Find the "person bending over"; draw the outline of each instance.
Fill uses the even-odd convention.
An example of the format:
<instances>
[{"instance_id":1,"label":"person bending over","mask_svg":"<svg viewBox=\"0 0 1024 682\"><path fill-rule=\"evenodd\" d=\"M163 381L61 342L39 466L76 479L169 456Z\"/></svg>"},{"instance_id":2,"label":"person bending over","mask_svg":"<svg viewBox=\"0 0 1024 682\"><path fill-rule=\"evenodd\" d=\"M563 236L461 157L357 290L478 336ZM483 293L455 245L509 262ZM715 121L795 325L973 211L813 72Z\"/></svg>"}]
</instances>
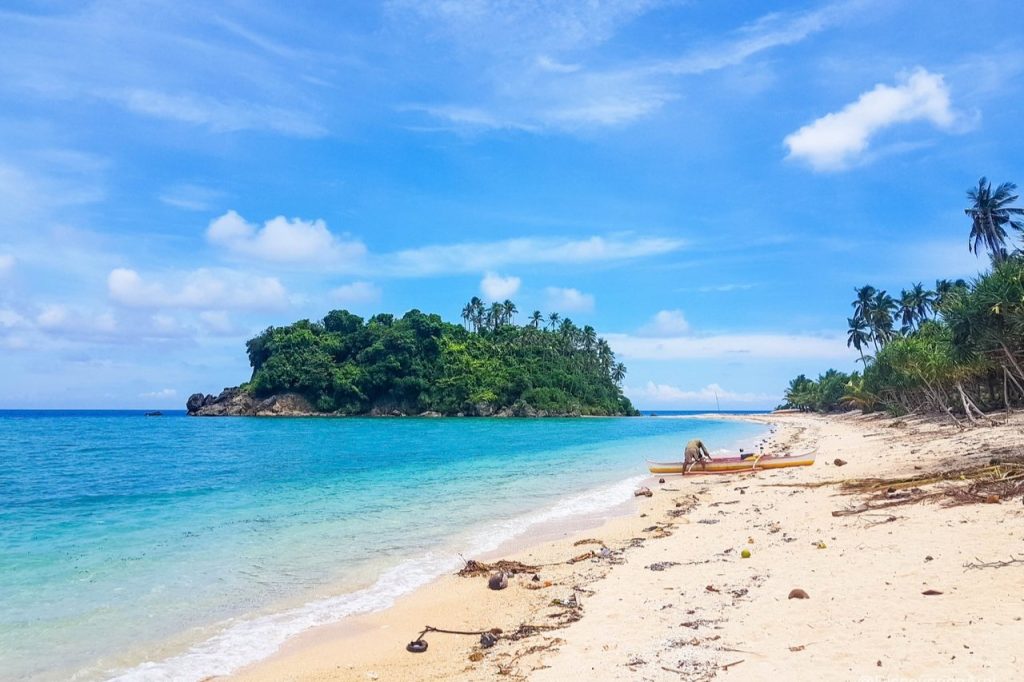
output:
<instances>
[{"instance_id":1,"label":"person bending over","mask_svg":"<svg viewBox=\"0 0 1024 682\"><path fill-rule=\"evenodd\" d=\"M706 447L700 439L692 439L685 447L684 465L688 466L695 463L709 461L711 458L710 454Z\"/></svg>"}]
</instances>

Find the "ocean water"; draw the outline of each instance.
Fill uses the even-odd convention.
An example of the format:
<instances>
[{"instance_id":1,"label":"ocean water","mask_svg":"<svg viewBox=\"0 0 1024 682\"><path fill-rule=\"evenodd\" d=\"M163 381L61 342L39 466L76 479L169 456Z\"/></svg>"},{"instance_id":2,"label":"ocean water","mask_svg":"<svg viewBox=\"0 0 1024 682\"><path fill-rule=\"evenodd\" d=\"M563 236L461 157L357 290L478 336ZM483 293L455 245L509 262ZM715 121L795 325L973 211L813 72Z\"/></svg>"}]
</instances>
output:
<instances>
[{"instance_id":1,"label":"ocean water","mask_svg":"<svg viewBox=\"0 0 1024 682\"><path fill-rule=\"evenodd\" d=\"M194 680L228 672L273 653L285 639L312 626L386 607L400 596L461 565L460 553L468 557L489 551L544 524L610 513L630 500L635 485L646 476L645 459L677 459L685 440L699 435L713 449L754 445L765 429L755 424L654 417L575 419L327 419L189 418L178 412L148 419L139 412L0 412L0 679L59 679Z\"/></svg>"}]
</instances>

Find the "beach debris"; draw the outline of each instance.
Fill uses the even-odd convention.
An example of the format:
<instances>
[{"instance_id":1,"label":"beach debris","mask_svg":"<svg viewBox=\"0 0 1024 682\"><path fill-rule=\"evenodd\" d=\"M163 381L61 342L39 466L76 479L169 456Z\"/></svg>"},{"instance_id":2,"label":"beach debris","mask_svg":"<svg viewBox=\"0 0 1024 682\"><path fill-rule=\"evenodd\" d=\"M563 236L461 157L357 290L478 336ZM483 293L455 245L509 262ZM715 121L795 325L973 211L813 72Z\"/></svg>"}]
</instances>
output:
<instances>
[{"instance_id":1,"label":"beach debris","mask_svg":"<svg viewBox=\"0 0 1024 682\"><path fill-rule=\"evenodd\" d=\"M809 594L804 590L800 588L794 588L789 592L788 599L809 599Z\"/></svg>"},{"instance_id":2,"label":"beach debris","mask_svg":"<svg viewBox=\"0 0 1024 682\"><path fill-rule=\"evenodd\" d=\"M574 557L568 560L566 563L571 564L577 563L589 559L593 558L597 555L592 550Z\"/></svg>"},{"instance_id":3,"label":"beach debris","mask_svg":"<svg viewBox=\"0 0 1024 682\"><path fill-rule=\"evenodd\" d=\"M653 497L653 492L647 487L642 487L634 491L634 497L640 496Z\"/></svg>"},{"instance_id":4,"label":"beach debris","mask_svg":"<svg viewBox=\"0 0 1024 682\"><path fill-rule=\"evenodd\" d=\"M422 639L417 639L407 643L406 650L412 653L421 653L426 651L428 647L428 643Z\"/></svg>"},{"instance_id":5,"label":"beach debris","mask_svg":"<svg viewBox=\"0 0 1024 682\"><path fill-rule=\"evenodd\" d=\"M925 562L928 562L934 560L934 557L931 555L926 555L926 556L924 559Z\"/></svg>"},{"instance_id":6,"label":"beach debris","mask_svg":"<svg viewBox=\"0 0 1024 682\"><path fill-rule=\"evenodd\" d=\"M489 648L494 646L498 642L498 637L494 634L490 632L486 632L480 635L480 646L483 648Z\"/></svg>"},{"instance_id":7,"label":"beach debris","mask_svg":"<svg viewBox=\"0 0 1024 682\"><path fill-rule=\"evenodd\" d=\"M963 565L965 569L999 568L1009 566L1015 564L1020 564L1024 565L1024 557L1015 557L1014 555L1010 555L1010 559L1003 561L998 560L990 562L983 562L976 557L975 562L969 562Z\"/></svg>"},{"instance_id":8,"label":"beach debris","mask_svg":"<svg viewBox=\"0 0 1024 682\"><path fill-rule=\"evenodd\" d=\"M846 461L839 458L835 458L833 462L834 466L840 467L844 466L848 463Z\"/></svg>"},{"instance_id":9,"label":"beach debris","mask_svg":"<svg viewBox=\"0 0 1024 682\"><path fill-rule=\"evenodd\" d=\"M931 596L942 595L943 593L944 592L932 589L929 589L922 592L922 595L929 596Z\"/></svg>"},{"instance_id":10,"label":"beach debris","mask_svg":"<svg viewBox=\"0 0 1024 682\"><path fill-rule=\"evenodd\" d=\"M465 566L456 574L462 577L474 577L478 576L489 575L496 571L502 572L508 575L515 575L523 573L537 573L540 567L516 561L500 560L492 564L482 562L470 559L465 561Z\"/></svg>"},{"instance_id":11,"label":"beach debris","mask_svg":"<svg viewBox=\"0 0 1024 682\"><path fill-rule=\"evenodd\" d=\"M551 587L553 583L549 579L541 582L531 582L525 585L525 589L536 590Z\"/></svg>"},{"instance_id":12,"label":"beach debris","mask_svg":"<svg viewBox=\"0 0 1024 682\"><path fill-rule=\"evenodd\" d=\"M659 484L664 484L666 482L664 478L659 478Z\"/></svg>"},{"instance_id":13,"label":"beach debris","mask_svg":"<svg viewBox=\"0 0 1024 682\"><path fill-rule=\"evenodd\" d=\"M727 664L726 664L719 666L721 670L727 670L732 667L744 662L745 659L741 659L734 662Z\"/></svg>"},{"instance_id":14,"label":"beach debris","mask_svg":"<svg viewBox=\"0 0 1024 682\"><path fill-rule=\"evenodd\" d=\"M794 645L796 646L792 646L788 647L790 652L796 652L803 651L806 647L806 645Z\"/></svg>"},{"instance_id":15,"label":"beach debris","mask_svg":"<svg viewBox=\"0 0 1024 682\"><path fill-rule=\"evenodd\" d=\"M531 580L534 582L538 582L541 580L540 575L535 573L532 577Z\"/></svg>"},{"instance_id":16,"label":"beach debris","mask_svg":"<svg viewBox=\"0 0 1024 682\"><path fill-rule=\"evenodd\" d=\"M477 651L471 653L468 658L471 662L478 662L484 659L484 655L481 651Z\"/></svg>"},{"instance_id":17,"label":"beach debris","mask_svg":"<svg viewBox=\"0 0 1024 682\"><path fill-rule=\"evenodd\" d=\"M605 544L602 540L594 538L586 538L577 541L573 543L573 546L579 546L587 544L594 544L603 545Z\"/></svg>"},{"instance_id":18,"label":"beach debris","mask_svg":"<svg viewBox=\"0 0 1024 682\"><path fill-rule=\"evenodd\" d=\"M747 595L749 591L748 588L740 588L735 590L731 590L730 593L734 598L740 598Z\"/></svg>"},{"instance_id":19,"label":"beach debris","mask_svg":"<svg viewBox=\"0 0 1024 682\"><path fill-rule=\"evenodd\" d=\"M581 608L581 604L579 602L575 593L575 592L567 599L554 598L550 603L551 606L557 606L570 609L577 609Z\"/></svg>"},{"instance_id":20,"label":"beach debris","mask_svg":"<svg viewBox=\"0 0 1024 682\"><path fill-rule=\"evenodd\" d=\"M721 521L718 519L701 519L697 521L697 523L711 525L719 523Z\"/></svg>"},{"instance_id":21,"label":"beach debris","mask_svg":"<svg viewBox=\"0 0 1024 682\"><path fill-rule=\"evenodd\" d=\"M741 556L743 559L747 559L751 557L751 553L749 549L743 549L741 552Z\"/></svg>"},{"instance_id":22,"label":"beach debris","mask_svg":"<svg viewBox=\"0 0 1024 682\"><path fill-rule=\"evenodd\" d=\"M671 561L662 561L653 563L645 567L646 568L653 571L663 571L668 568L680 565L679 562Z\"/></svg>"},{"instance_id":23,"label":"beach debris","mask_svg":"<svg viewBox=\"0 0 1024 682\"><path fill-rule=\"evenodd\" d=\"M826 543L820 540L813 543L812 544L818 549L826 549L827 547Z\"/></svg>"},{"instance_id":24,"label":"beach debris","mask_svg":"<svg viewBox=\"0 0 1024 682\"><path fill-rule=\"evenodd\" d=\"M708 584L705 588L706 592L718 593L721 591L713 585Z\"/></svg>"},{"instance_id":25,"label":"beach debris","mask_svg":"<svg viewBox=\"0 0 1024 682\"><path fill-rule=\"evenodd\" d=\"M500 571L491 575L488 580L488 588L492 590L502 590L508 587L508 580L506 574Z\"/></svg>"}]
</instances>

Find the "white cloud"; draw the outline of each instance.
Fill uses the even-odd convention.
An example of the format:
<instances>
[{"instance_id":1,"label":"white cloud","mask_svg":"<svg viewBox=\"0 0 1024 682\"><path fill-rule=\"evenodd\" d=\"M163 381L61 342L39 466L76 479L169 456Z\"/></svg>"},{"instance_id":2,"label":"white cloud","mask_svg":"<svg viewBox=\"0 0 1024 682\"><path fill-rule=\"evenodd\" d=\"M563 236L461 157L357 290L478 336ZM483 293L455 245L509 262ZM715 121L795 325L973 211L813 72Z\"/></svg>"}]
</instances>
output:
<instances>
[{"instance_id":1,"label":"white cloud","mask_svg":"<svg viewBox=\"0 0 1024 682\"><path fill-rule=\"evenodd\" d=\"M64 306L60 305L47 305L37 316L35 322L38 327L45 330L53 330L63 328L67 322L70 314L68 309Z\"/></svg>"},{"instance_id":2,"label":"white cloud","mask_svg":"<svg viewBox=\"0 0 1024 682\"><path fill-rule=\"evenodd\" d=\"M209 332L220 335L231 335L238 331L229 316L225 311L217 311L210 310L199 312L198 318L205 329Z\"/></svg>"},{"instance_id":3,"label":"white cloud","mask_svg":"<svg viewBox=\"0 0 1024 682\"><path fill-rule=\"evenodd\" d=\"M727 292L747 290L751 289L755 286L751 284L725 284L721 285L711 285L701 286L697 288L697 291L702 293L719 292Z\"/></svg>"},{"instance_id":4,"label":"white cloud","mask_svg":"<svg viewBox=\"0 0 1024 682\"><path fill-rule=\"evenodd\" d=\"M577 240L553 238L520 238L491 242L461 243L420 247L382 256L379 269L395 276L419 276L468 272L493 271L503 266L527 264L549 264L566 265L616 261L663 254L678 250L686 244L679 239L657 238L595 237Z\"/></svg>"},{"instance_id":5,"label":"white cloud","mask_svg":"<svg viewBox=\"0 0 1024 682\"><path fill-rule=\"evenodd\" d=\"M114 301L130 307L157 308L246 309L281 309L287 307L289 303L286 290L277 278L255 276L235 271L222 269L201 269L181 274L173 286L155 281L147 281L132 269L117 268L110 272L108 279L108 294Z\"/></svg>"},{"instance_id":6,"label":"white cloud","mask_svg":"<svg viewBox=\"0 0 1024 682\"><path fill-rule=\"evenodd\" d=\"M0 277L6 276L8 274L13 271L15 264L15 258L9 254L0 254Z\"/></svg>"},{"instance_id":7,"label":"white cloud","mask_svg":"<svg viewBox=\"0 0 1024 682\"><path fill-rule=\"evenodd\" d=\"M941 74L934 74L919 68L899 78L895 86L879 84L839 111L827 114L787 136L784 141L789 150L789 158L805 161L818 171L841 170L861 158L868 149L872 137L879 132L897 124L918 121L928 121L940 129L949 130L957 123L959 116L951 107L950 94Z\"/></svg>"},{"instance_id":8,"label":"white cloud","mask_svg":"<svg viewBox=\"0 0 1024 682\"><path fill-rule=\"evenodd\" d=\"M511 297L519 291L521 283L520 277L511 276L503 277L496 273L488 271L481 281L480 286L480 290L486 300L495 301L500 301Z\"/></svg>"},{"instance_id":9,"label":"white cloud","mask_svg":"<svg viewBox=\"0 0 1024 682\"><path fill-rule=\"evenodd\" d=\"M820 336L760 333L762 334L726 334L707 336L682 336L662 338L636 336L618 333L609 333L604 335L619 356L629 359L658 360L670 360L708 358L773 358L850 360L857 355L846 347L845 338L836 335Z\"/></svg>"},{"instance_id":10,"label":"white cloud","mask_svg":"<svg viewBox=\"0 0 1024 682\"><path fill-rule=\"evenodd\" d=\"M9 309L0 309L0 328L13 328L23 326L26 322L25 318L21 315L14 311Z\"/></svg>"},{"instance_id":11,"label":"white cloud","mask_svg":"<svg viewBox=\"0 0 1024 682\"><path fill-rule=\"evenodd\" d=\"M194 211L205 211L210 209L217 200L223 196L222 192L197 185L185 183L166 188L158 197L162 203L185 210Z\"/></svg>"},{"instance_id":12,"label":"white cloud","mask_svg":"<svg viewBox=\"0 0 1024 682\"><path fill-rule=\"evenodd\" d=\"M148 392L140 393L138 397L154 399L169 399L177 396L177 391L172 388L164 388L159 390Z\"/></svg>"},{"instance_id":13,"label":"white cloud","mask_svg":"<svg viewBox=\"0 0 1024 682\"><path fill-rule=\"evenodd\" d=\"M236 212L231 210L210 222L206 235L210 242L224 247L234 254L266 261L286 263L329 263L335 265L342 265L356 261L365 255L366 249L362 242L341 240L331 233L323 220L306 221L298 218L290 219L279 216L265 222L262 228L246 221Z\"/></svg>"},{"instance_id":14,"label":"white cloud","mask_svg":"<svg viewBox=\"0 0 1024 682\"><path fill-rule=\"evenodd\" d=\"M326 129L302 112L240 100L229 101L188 93L173 94L147 89L134 89L108 96L112 100L119 101L132 112L165 119L204 126L215 132L235 132L247 130L266 130L299 137L319 137L326 134Z\"/></svg>"},{"instance_id":15,"label":"white cloud","mask_svg":"<svg viewBox=\"0 0 1024 682\"><path fill-rule=\"evenodd\" d=\"M644 386L636 387L625 386L624 392L633 402L646 407L659 407L668 408L695 404L711 406L717 403L766 404L775 403L779 396L746 392L736 392L724 389L715 382L697 390L687 390L675 386L648 381Z\"/></svg>"},{"instance_id":16,"label":"white cloud","mask_svg":"<svg viewBox=\"0 0 1024 682\"><path fill-rule=\"evenodd\" d=\"M809 12L793 13L773 12L734 31L709 37L705 43L678 56L607 67L608 55L593 49L616 34L625 23L660 3L654 2L600 3L589 2L523 3L512 7L507 3L413 3L406 14L421 17L431 23L419 32L447 32L451 39L461 45L474 73L485 73L485 88L474 87L472 102L422 103L404 108L423 112L458 131L509 130L540 132L553 129L570 131L624 125L650 115L680 96L680 77L693 76L737 66L756 55L775 48L792 45L840 23L872 1L852 0L833 3ZM557 58L560 52L573 55L571 63Z\"/></svg>"},{"instance_id":17,"label":"white cloud","mask_svg":"<svg viewBox=\"0 0 1024 682\"><path fill-rule=\"evenodd\" d=\"M561 313L580 312L592 312L596 303L593 295L584 293L574 288L546 287L547 308Z\"/></svg>"},{"instance_id":18,"label":"white cloud","mask_svg":"<svg viewBox=\"0 0 1024 682\"><path fill-rule=\"evenodd\" d=\"M682 311L678 309L662 310L655 314L650 322L641 328L639 332L642 336L663 337L682 335L689 332L690 327Z\"/></svg>"},{"instance_id":19,"label":"white cloud","mask_svg":"<svg viewBox=\"0 0 1024 682\"><path fill-rule=\"evenodd\" d=\"M334 289L330 292L330 297L335 301L344 305L348 305L355 306L376 303L381 300L382 292L379 287L370 282L362 281L358 281L340 286Z\"/></svg>"}]
</instances>

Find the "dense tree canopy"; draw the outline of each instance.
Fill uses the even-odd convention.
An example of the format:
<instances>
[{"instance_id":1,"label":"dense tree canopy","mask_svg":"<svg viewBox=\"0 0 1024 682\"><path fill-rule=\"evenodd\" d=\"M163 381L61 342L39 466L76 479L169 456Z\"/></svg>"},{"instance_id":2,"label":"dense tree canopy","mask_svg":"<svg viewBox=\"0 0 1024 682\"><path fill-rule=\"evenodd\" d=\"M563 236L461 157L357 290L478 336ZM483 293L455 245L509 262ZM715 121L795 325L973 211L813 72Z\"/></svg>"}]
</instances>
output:
<instances>
[{"instance_id":1,"label":"dense tree canopy","mask_svg":"<svg viewBox=\"0 0 1024 682\"><path fill-rule=\"evenodd\" d=\"M506 409L520 415L528 413L610 415L636 413L620 387L626 371L604 339L599 339L593 327L580 328L553 312L549 329L541 328L542 315L536 310L525 327L513 324L518 308L509 300L487 306L475 297L462 311L465 327L444 322L438 315L411 310L400 318L381 313L367 320L343 310L330 311L320 323L303 320L284 327L271 327L246 343L253 374L245 388L260 397L289 392L305 395L319 411L344 414L397 411L410 415L432 410L443 414L490 414Z\"/></svg>"}]
</instances>

